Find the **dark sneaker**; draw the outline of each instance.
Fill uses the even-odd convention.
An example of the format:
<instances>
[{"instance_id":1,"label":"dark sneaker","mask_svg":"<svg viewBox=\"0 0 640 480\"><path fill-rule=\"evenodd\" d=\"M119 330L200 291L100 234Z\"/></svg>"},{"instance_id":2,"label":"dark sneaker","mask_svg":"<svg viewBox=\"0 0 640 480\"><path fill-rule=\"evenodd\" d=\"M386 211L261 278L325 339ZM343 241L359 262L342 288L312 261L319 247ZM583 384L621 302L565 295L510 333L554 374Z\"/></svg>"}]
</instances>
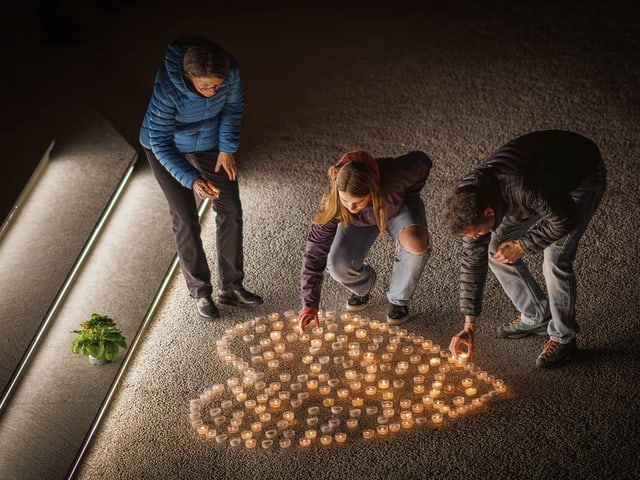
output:
<instances>
[{"instance_id":1,"label":"dark sneaker","mask_svg":"<svg viewBox=\"0 0 640 480\"><path fill-rule=\"evenodd\" d=\"M196 299L197 308L198 312L201 317L209 318L213 318L217 319L220 318L220 314L211 296L199 298Z\"/></svg>"},{"instance_id":2,"label":"dark sneaker","mask_svg":"<svg viewBox=\"0 0 640 480\"><path fill-rule=\"evenodd\" d=\"M498 328L498 333L501 338L507 338L516 339L525 337L531 335L539 335L543 336L547 335L547 327L550 319L545 319L543 322L535 324L527 324L523 323L520 316L513 321L505 324Z\"/></svg>"},{"instance_id":3,"label":"dark sneaker","mask_svg":"<svg viewBox=\"0 0 640 480\"><path fill-rule=\"evenodd\" d=\"M371 279L370 283L369 292L363 296L352 294L347 301L346 308L347 311L357 312L363 310L367 305L371 297L370 293L373 289L375 285L377 277L375 270L371 269Z\"/></svg>"},{"instance_id":4,"label":"dark sneaker","mask_svg":"<svg viewBox=\"0 0 640 480\"><path fill-rule=\"evenodd\" d=\"M259 296L253 293L252 293L241 287L237 289L228 291L220 290L218 297L218 302L224 304L242 307L254 308L263 304L263 299Z\"/></svg>"},{"instance_id":5,"label":"dark sneaker","mask_svg":"<svg viewBox=\"0 0 640 480\"><path fill-rule=\"evenodd\" d=\"M560 366L567 361L570 357L577 349L576 339L574 339L568 343L564 344L549 340L545 343L542 351L536 360L536 366L539 368L548 369Z\"/></svg>"},{"instance_id":6,"label":"dark sneaker","mask_svg":"<svg viewBox=\"0 0 640 480\"><path fill-rule=\"evenodd\" d=\"M355 312L363 310L367 305L371 297L368 293L364 296L360 296L352 294L347 301L346 310L349 311Z\"/></svg>"},{"instance_id":7,"label":"dark sneaker","mask_svg":"<svg viewBox=\"0 0 640 480\"><path fill-rule=\"evenodd\" d=\"M390 304L387 316L387 322L392 325L396 325L401 324L405 322L409 319L409 310L408 306Z\"/></svg>"}]
</instances>

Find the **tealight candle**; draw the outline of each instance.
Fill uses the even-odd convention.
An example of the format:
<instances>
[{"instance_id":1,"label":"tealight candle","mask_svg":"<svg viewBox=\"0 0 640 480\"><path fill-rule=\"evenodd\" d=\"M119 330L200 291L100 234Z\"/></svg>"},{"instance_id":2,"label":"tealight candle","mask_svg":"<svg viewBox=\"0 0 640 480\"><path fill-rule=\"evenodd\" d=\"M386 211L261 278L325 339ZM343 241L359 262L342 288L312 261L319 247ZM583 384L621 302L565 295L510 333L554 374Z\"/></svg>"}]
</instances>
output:
<instances>
[{"instance_id":1,"label":"tealight candle","mask_svg":"<svg viewBox=\"0 0 640 480\"><path fill-rule=\"evenodd\" d=\"M467 388L472 386L473 384L473 380L470 378L463 378L461 381L461 383L462 387Z\"/></svg>"},{"instance_id":2,"label":"tealight candle","mask_svg":"<svg viewBox=\"0 0 640 480\"><path fill-rule=\"evenodd\" d=\"M382 389L383 390L389 388L389 380L387 379L379 379L378 382L378 388Z\"/></svg>"},{"instance_id":3,"label":"tealight candle","mask_svg":"<svg viewBox=\"0 0 640 480\"><path fill-rule=\"evenodd\" d=\"M318 388L318 381L314 379L311 379L306 382L307 389L310 390L314 390Z\"/></svg>"},{"instance_id":4,"label":"tealight candle","mask_svg":"<svg viewBox=\"0 0 640 480\"><path fill-rule=\"evenodd\" d=\"M317 430L309 429L307 430L305 430L304 434L305 438L309 439L311 440L316 438L317 436Z\"/></svg>"},{"instance_id":5,"label":"tealight candle","mask_svg":"<svg viewBox=\"0 0 640 480\"><path fill-rule=\"evenodd\" d=\"M278 396L282 402L286 402L289 401L291 395L289 391L282 391L278 393Z\"/></svg>"},{"instance_id":6,"label":"tealight candle","mask_svg":"<svg viewBox=\"0 0 640 480\"><path fill-rule=\"evenodd\" d=\"M387 435L389 432L389 428L387 425L381 424L376 427L376 431L378 435L383 436Z\"/></svg>"},{"instance_id":7,"label":"tealight candle","mask_svg":"<svg viewBox=\"0 0 640 480\"><path fill-rule=\"evenodd\" d=\"M367 415L373 416L371 415L376 415L378 410L377 406L367 406L365 412L366 410Z\"/></svg>"},{"instance_id":8,"label":"tealight candle","mask_svg":"<svg viewBox=\"0 0 640 480\"><path fill-rule=\"evenodd\" d=\"M347 439L347 437L346 433L339 432L334 435L334 437L336 442L339 443L345 443Z\"/></svg>"},{"instance_id":9,"label":"tealight candle","mask_svg":"<svg viewBox=\"0 0 640 480\"><path fill-rule=\"evenodd\" d=\"M365 390L366 395L372 396L376 395L377 391L377 389L375 386L371 385L370 385L366 387Z\"/></svg>"},{"instance_id":10,"label":"tealight candle","mask_svg":"<svg viewBox=\"0 0 640 480\"><path fill-rule=\"evenodd\" d=\"M291 445L291 440L286 438L280 439L279 444L279 445L282 449L286 449L290 447Z\"/></svg>"},{"instance_id":11,"label":"tealight candle","mask_svg":"<svg viewBox=\"0 0 640 480\"><path fill-rule=\"evenodd\" d=\"M362 431L362 434L363 438L367 439L371 439L374 438L375 434L374 430L370 429L366 429Z\"/></svg>"},{"instance_id":12,"label":"tealight candle","mask_svg":"<svg viewBox=\"0 0 640 480\"><path fill-rule=\"evenodd\" d=\"M286 339L288 343L294 343L298 340L298 336L297 333L293 332L291 332L286 335Z\"/></svg>"},{"instance_id":13,"label":"tealight candle","mask_svg":"<svg viewBox=\"0 0 640 480\"><path fill-rule=\"evenodd\" d=\"M328 446L326 445L331 445L333 438L331 435L321 435L320 439L320 443L323 445Z\"/></svg>"},{"instance_id":14,"label":"tealight candle","mask_svg":"<svg viewBox=\"0 0 640 480\"><path fill-rule=\"evenodd\" d=\"M338 415L342 414L343 410L343 407L333 405L335 406L331 406L331 410L332 414L337 415Z\"/></svg>"},{"instance_id":15,"label":"tealight candle","mask_svg":"<svg viewBox=\"0 0 640 480\"><path fill-rule=\"evenodd\" d=\"M278 433L277 430L268 430L266 431L265 432L265 437L269 439L273 439L273 438L277 437Z\"/></svg>"},{"instance_id":16,"label":"tealight candle","mask_svg":"<svg viewBox=\"0 0 640 480\"><path fill-rule=\"evenodd\" d=\"M245 447L249 449L252 449L256 447L257 443L256 439L250 438L245 441Z\"/></svg>"},{"instance_id":17,"label":"tealight candle","mask_svg":"<svg viewBox=\"0 0 640 480\"><path fill-rule=\"evenodd\" d=\"M394 394L393 390L383 390L382 394L382 398L385 400L391 400L394 398Z\"/></svg>"},{"instance_id":18,"label":"tealight candle","mask_svg":"<svg viewBox=\"0 0 640 480\"><path fill-rule=\"evenodd\" d=\"M331 397L328 397L323 399L323 405L326 407L332 407L335 403L335 399Z\"/></svg>"},{"instance_id":19,"label":"tealight candle","mask_svg":"<svg viewBox=\"0 0 640 480\"><path fill-rule=\"evenodd\" d=\"M416 422L412 419L404 419L406 420L402 420L401 423L402 428L407 429L412 428L415 423Z\"/></svg>"},{"instance_id":20,"label":"tealight candle","mask_svg":"<svg viewBox=\"0 0 640 480\"><path fill-rule=\"evenodd\" d=\"M280 331L274 331L270 332L270 339L273 341L278 341L281 339L282 335Z\"/></svg>"},{"instance_id":21,"label":"tealight candle","mask_svg":"<svg viewBox=\"0 0 640 480\"><path fill-rule=\"evenodd\" d=\"M269 406L274 409L280 408L281 404L281 400L278 398L271 398L269 401Z\"/></svg>"},{"instance_id":22,"label":"tealight candle","mask_svg":"<svg viewBox=\"0 0 640 480\"><path fill-rule=\"evenodd\" d=\"M404 380L400 379L395 379L394 378L393 383L394 388L399 389L403 388L405 383Z\"/></svg>"},{"instance_id":23,"label":"tealight candle","mask_svg":"<svg viewBox=\"0 0 640 480\"><path fill-rule=\"evenodd\" d=\"M376 379L376 374L374 373L366 373L365 375L364 373L364 378L365 382L370 383L375 381Z\"/></svg>"},{"instance_id":24,"label":"tealight candle","mask_svg":"<svg viewBox=\"0 0 640 480\"><path fill-rule=\"evenodd\" d=\"M454 396L452 400L453 403L456 407L464 404L465 400L466 399L462 396Z\"/></svg>"},{"instance_id":25,"label":"tealight candle","mask_svg":"<svg viewBox=\"0 0 640 480\"><path fill-rule=\"evenodd\" d=\"M240 433L241 437L242 440L246 440L252 438L253 434L253 432L249 430L245 430Z\"/></svg>"},{"instance_id":26,"label":"tealight candle","mask_svg":"<svg viewBox=\"0 0 640 480\"><path fill-rule=\"evenodd\" d=\"M413 391L414 393L419 394L424 393L425 389L424 385L419 384L413 386Z\"/></svg>"},{"instance_id":27,"label":"tealight candle","mask_svg":"<svg viewBox=\"0 0 640 480\"><path fill-rule=\"evenodd\" d=\"M301 447L309 447L311 444L311 439L303 437L301 437L298 442Z\"/></svg>"},{"instance_id":28,"label":"tealight candle","mask_svg":"<svg viewBox=\"0 0 640 480\"><path fill-rule=\"evenodd\" d=\"M349 394L349 392L347 389L341 388L342 389L338 389L336 393L338 397L339 398L343 399L348 398Z\"/></svg>"},{"instance_id":29,"label":"tealight candle","mask_svg":"<svg viewBox=\"0 0 640 480\"><path fill-rule=\"evenodd\" d=\"M476 395L477 393L477 389L474 387L469 387L465 389L465 394L470 397L472 397Z\"/></svg>"},{"instance_id":30,"label":"tealight candle","mask_svg":"<svg viewBox=\"0 0 640 480\"><path fill-rule=\"evenodd\" d=\"M431 419L434 424L438 425L442 423L444 418L442 413L437 412L432 414Z\"/></svg>"},{"instance_id":31,"label":"tealight candle","mask_svg":"<svg viewBox=\"0 0 640 480\"><path fill-rule=\"evenodd\" d=\"M364 402L363 398L359 397L353 397L351 400L352 406L356 407L363 406Z\"/></svg>"},{"instance_id":32,"label":"tealight candle","mask_svg":"<svg viewBox=\"0 0 640 480\"><path fill-rule=\"evenodd\" d=\"M268 412L264 412L259 415L259 419L262 423L266 423L270 421L271 419L271 414Z\"/></svg>"},{"instance_id":33,"label":"tealight candle","mask_svg":"<svg viewBox=\"0 0 640 480\"><path fill-rule=\"evenodd\" d=\"M346 424L348 428L353 429L357 427L358 425L358 419L356 418L349 418L351 419L347 419Z\"/></svg>"}]
</instances>

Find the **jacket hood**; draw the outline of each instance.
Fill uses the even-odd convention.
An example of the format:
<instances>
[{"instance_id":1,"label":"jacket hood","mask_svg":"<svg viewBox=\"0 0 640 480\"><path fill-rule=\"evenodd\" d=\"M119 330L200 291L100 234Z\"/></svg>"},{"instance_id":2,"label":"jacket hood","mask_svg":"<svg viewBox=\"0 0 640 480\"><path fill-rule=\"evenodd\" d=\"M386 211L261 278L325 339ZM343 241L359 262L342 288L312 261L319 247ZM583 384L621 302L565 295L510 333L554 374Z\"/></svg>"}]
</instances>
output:
<instances>
[{"instance_id":1,"label":"jacket hood","mask_svg":"<svg viewBox=\"0 0 640 480\"><path fill-rule=\"evenodd\" d=\"M182 64L184 56L191 43L187 42L184 40L179 40L169 45L165 57L164 69L165 68L169 79L174 88L185 95L199 97L199 95L188 86L184 77Z\"/></svg>"}]
</instances>

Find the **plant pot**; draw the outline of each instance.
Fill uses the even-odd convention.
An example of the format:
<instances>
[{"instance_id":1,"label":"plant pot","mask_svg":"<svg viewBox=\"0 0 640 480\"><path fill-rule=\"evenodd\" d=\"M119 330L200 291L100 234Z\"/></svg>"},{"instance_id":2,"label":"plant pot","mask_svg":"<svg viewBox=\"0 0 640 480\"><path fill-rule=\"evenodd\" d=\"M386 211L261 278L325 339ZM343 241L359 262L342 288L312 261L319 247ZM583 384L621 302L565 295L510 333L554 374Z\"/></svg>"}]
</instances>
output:
<instances>
[{"instance_id":1,"label":"plant pot","mask_svg":"<svg viewBox=\"0 0 640 480\"><path fill-rule=\"evenodd\" d=\"M91 355L89 355L89 360L90 364L95 365L103 365L107 363L107 360L104 358L97 358Z\"/></svg>"}]
</instances>

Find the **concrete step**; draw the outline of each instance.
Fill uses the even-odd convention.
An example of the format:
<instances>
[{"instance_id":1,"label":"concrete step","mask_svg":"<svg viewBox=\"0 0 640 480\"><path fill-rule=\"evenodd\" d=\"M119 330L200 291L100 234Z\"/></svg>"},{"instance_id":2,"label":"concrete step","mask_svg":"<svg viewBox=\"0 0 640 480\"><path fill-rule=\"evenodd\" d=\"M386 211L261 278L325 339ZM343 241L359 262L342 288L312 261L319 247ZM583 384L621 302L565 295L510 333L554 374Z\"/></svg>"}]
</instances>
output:
<instances>
[{"instance_id":1,"label":"concrete step","mask_svg":"<svg viewBox=\"0 0 640 480\"><path fill-rule=\"evenodd\" d=\"M4 344L2 371L5 380L18 360L21 372L10 377L10 393L4 397L0 420L0 478L64 478L87 438L116 378L125 366L129 350L124 350L116 361L102 366L91 365L86 357L73 354L70 349L74 336L71 332L95 312L108 315L118 323L129 343L133 343L167 275L175 266L175 253L166 203L146 163L134 167L136 153L104 119L96 117L84 121L85 128L53 150L50 162L28 201L2 240L1 251L3 268L0 274L4 300L1 307L1 336L11 354L5 355ZM109 213L103 209L118 188L122 195ZM28 224L34 233L19 238L17 225ZM28 361L19 361L26 344L30 353ZM125 189L119 182L131 172ZM102 224L99 236L94 232L97 224ZM75 273L73 281L68 281L69 272Z\"/></svg>"},{"instance_id":2,"label":"concrete step","mask_svg":"<svg viewBox=\"0 0 640 480\"><path fill-rule=\"evenodd\" d=\"M67 126L68 136L55 141L56 145L44 158L9 216L4 222L0 242L0 290L2 297L0 308L0 388L6 398L21 371L21 363L27 360L28 352L34 348L41 331L45 329L50 317L65 293L73 272L79 265L114 195L131 174L138 153L96 112L86 112L80 124ZM0 413L5 403L1 401Z\"/></svg>"}]
</instances>

